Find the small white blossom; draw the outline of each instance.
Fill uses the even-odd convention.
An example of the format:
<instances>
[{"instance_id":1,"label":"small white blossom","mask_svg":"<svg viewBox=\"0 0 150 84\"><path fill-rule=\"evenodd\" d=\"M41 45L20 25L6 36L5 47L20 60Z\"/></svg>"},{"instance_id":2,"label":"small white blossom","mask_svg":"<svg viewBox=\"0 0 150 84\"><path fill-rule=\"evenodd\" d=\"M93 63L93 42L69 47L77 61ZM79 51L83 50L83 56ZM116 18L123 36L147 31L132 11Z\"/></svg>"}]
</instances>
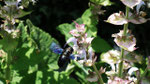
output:
<instances>
[{"instance_id":1,"label":"small white blossom","mask_svg":"<svg viewBox=\"0 0 150 84\"><path fill-rule=\"evenodd\" d=\"M133 67L129 69L128 74L131 75L132 75L133 72L138 70L138 68L137 67Z\"/></svg>"}]
</instances>

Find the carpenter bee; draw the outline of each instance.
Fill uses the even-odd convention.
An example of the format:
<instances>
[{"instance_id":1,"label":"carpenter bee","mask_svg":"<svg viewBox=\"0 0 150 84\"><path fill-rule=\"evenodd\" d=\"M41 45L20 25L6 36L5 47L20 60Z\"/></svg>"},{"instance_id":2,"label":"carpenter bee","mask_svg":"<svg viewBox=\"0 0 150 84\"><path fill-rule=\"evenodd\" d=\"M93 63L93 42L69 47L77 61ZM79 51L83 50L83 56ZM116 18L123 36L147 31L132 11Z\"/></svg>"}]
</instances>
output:
<instances>
[{"instance_id":1,"label":"carpenter bee","mask_svg":"<svg viewBox=\"0 0 150 84\"><path fill-rule=\"evenodd\" d=\"M61 67L59 68L64 70L67 66L69 62L70 64L70 59L74 59L74 55L72 54L73 50L73 48L68 46L69 45L65 45L64 48L64 49L59 46L59 45L54 42L53 41L50 47L50 51L51 50L55 53L60 55L58 61L58 66Z\"/></svg>"}]
</instances>

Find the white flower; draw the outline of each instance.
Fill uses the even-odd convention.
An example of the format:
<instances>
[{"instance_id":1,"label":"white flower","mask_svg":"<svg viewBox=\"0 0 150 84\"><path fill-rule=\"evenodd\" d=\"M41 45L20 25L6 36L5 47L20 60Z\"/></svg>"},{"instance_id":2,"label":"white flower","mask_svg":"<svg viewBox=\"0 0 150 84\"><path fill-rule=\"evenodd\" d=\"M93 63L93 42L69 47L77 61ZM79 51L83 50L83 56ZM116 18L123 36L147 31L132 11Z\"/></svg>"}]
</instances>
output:
<instances>
[{"instance_id":1,"label":"white flower","mask_svg":"<svg viewBox=\"0 0 150 84\"><path fill-rule=\"evenodd\" d=\"M79 54L80 58L84 58L82 59L86 60L86 50L84 49L80 49L82 50L78 50L77 53Z\"/></svg>"},{"instance_id":2,"label":"white flower","mask_svg":"<svg viewBox=\"0 0 150 84\"><path fill-rule=\"evenodd\" d=\"M101 56L101 60L104 62L105 62L109 64L115 64L120 62L120 52L116 50L111 50L107 52L102 54Z\"/></svg>"},{"instance_id":3,"label":"white flower","mask_svg":"<svg viewBox=\"0 0 150 84\"><path fill-rule=\"evenodd\" d=\"M139 4L141 4L139 3L143 0L121 0L123 4L133 9L133 7Z\"/></svg>"},{"instance_id":4,"label":"white flower","mask_svg":"<svg viewBox=\"0 0 150 84\"><path fill-rule=\"evenodd\" d=\"M136 48L135 49L136 41L135 37L131 34L130 35L130 31L128 29L127 31L127 35L125 36L123 35L123 31L122 29L119 33L115 34L114 34L111 36L116 38L114 40L117 45L122 48L126 50L131 52L135 50Z\"/></svg>"},{"instance_id":5,"label":"white flower","mask_svg":"<svg viewBox=\"0 0 150 84\"><path fill-rule=\"evenodd\" d=\"M106 22L108 22L115 25L121 25L129 23L128 22L125 18L124 14L121 12L117 13L114 13L108 17L108 18Z\"/></svg>"},{"instance_id":6,"label":"white flower","mask_svg":"<svg viewBox=\"0 0 150 84\"><path fill-rule=\"evenodd\" d=\"M89 37L87 38L86 39L86 43L90 44L94 38Z\"/></svg>"},{"instance_id":7,"label":"white flower","mask_svg":"<svg viewBox=\"0 0 150 84\"><path fill-rule=\"evenodd\" d=\"M93 65L93 61L91 59L87 59L89 60L86 60L85 65L88 66L92 66Z\"/></svg>"},{"instance_id":8,"label":"white flower","mask_svg":"<svg viewBox=\"0 0 150 84\"><path fill-rule=\"evenodd\" d=\"M73 42L75 46L76 44L77 46L77 39L74 37L72 37L67 40L67 44L71 42Z\"/></svg>"},{"instance_id":9,"label":"white flower","mask_svg":"<svg viewBox=\"0 0 150 84\"><path fill-rule=\"evenodd\" d=\"M133 72L138 70L138 68L137 67L133 67L129 69L128 74L131 75L132 75Z\"/></svg>"},{"instance_id":10,"label":"white flower","mask_svg":"<svg viewBox=\"0 0 150 84\"><path fill-rule=\"evenodd\" d=\"M94 54L92 47L90 47L88 51L89 55L89 59L92 60L92 57Z\"/></svg>"}]
</instances>

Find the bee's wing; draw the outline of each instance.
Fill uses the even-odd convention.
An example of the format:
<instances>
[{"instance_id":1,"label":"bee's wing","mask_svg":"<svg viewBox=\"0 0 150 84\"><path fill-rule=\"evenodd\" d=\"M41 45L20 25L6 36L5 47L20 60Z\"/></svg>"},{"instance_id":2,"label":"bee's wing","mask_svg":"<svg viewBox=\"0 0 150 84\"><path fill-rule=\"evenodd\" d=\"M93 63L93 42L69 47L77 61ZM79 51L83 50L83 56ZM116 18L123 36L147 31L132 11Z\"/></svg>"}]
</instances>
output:
<instances>
[{"instance_id":1,"label":"bee's wing","mask_svg":"<svg viewBox=\"0 0 150 84\"><path fill-rule=\"evenodd\" d=\"M51 49L54 53L58 54L62 54L63 50L59 45L54 42L52 42L50 46L50 51Z\"/></svg>"}]
</instances>

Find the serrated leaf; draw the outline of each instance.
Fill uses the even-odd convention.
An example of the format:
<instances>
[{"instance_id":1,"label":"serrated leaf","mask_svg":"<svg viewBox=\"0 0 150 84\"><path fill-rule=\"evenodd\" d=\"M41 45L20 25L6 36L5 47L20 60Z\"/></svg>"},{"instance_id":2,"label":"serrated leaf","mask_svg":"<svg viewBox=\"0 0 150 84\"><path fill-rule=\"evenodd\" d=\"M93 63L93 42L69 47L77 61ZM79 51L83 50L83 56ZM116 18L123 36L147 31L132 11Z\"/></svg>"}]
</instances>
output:
<instances>
[{"instance_id":1,"label":"serrated leaf","mask_svg":"<svg viewBox=\"0 0 150 84\"><path fill-rule=\"evenodd\" d=\"M106 52L111 49L112 49L110 45L103 39L98 36L99 37L95 37L92 41L92 47L95 52Z\"/></svg>"},{"instance_id":2,"label":"serrated leaf","mask_svg":"<svg viewBox=\"0 0 150 84\"><path fill-rule=\"evenodd\" d=\"M49 59L46 60L48 60L48 64L49 68L54 69L58 69L57 63L58 55L55 54L51 52L49 48L50 48L50 46L53 41L58 42L47 33L43 31L37 27L36 27L32 24L30 20L27 20L26 22L29 28L30 34L30 36L36 44L37 45L37 49L44 54L45 54L44 57Z\"/></svg>"},{"instance_id":3,"label":"serrated leaf","mask_svg":"<svg viewBox=\"0 0 150 84\"><path fill-rule=\"evenodd\" d=\"M57 55L52 53L49 48L52 41L57 41L53 38L47 33L43 31L37 27L34 26L31 22L32 21L27 20L27 26L23 26L25 25L22 23L19 24L18 28L21 32L20 40L19 45L16 51L16 53L14 53L14 56L16 56L16 59L15 59L13 68L19 70L24 70L30 68L29 72L31 72L31 73L35 71L37 70L32 70L36 64L38 64L42 63L43 68L44 67L48 66L52 69L58 69L57 62L58 57ZM21 66L24 65L24 67ZM28 27L28 31L27 29Z\"/></svg>"}]
</instances>

